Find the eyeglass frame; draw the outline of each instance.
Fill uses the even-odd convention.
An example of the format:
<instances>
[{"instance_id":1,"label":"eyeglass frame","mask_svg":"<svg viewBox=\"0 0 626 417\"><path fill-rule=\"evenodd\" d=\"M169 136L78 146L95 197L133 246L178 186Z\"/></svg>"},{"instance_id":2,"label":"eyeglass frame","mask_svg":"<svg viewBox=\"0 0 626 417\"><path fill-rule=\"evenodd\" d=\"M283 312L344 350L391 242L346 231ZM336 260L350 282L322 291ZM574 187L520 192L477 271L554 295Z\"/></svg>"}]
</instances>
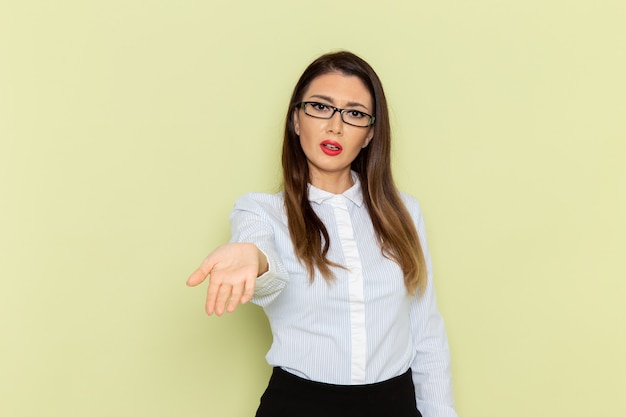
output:
<instances>
[{"instance_id":1,"label":"eyeglass frame","mask_svg":"<svg viewBox=\"0 0 626 417\"><path fill-rule=\"evenodd\" d=\"M347 124L351 126L365 128L369 127L373 125L375 121L375 117L374 116L359 110L351 109L344 109L340 108L324 103L313 101L302 101L304 102L297 103L296 106L301 108L307 116L311 117L325 120L329 120L334 117L335 113L339 112L342 122ZM370 119L369 123L365 126L355 125L351 123L344 120L343 116L345 111L357 111L369 117ZM312 115L306 112L306 104L320 104L328 107L333 109L333 113L328 117L323 117Z\"/></svg>"}]
</instances>

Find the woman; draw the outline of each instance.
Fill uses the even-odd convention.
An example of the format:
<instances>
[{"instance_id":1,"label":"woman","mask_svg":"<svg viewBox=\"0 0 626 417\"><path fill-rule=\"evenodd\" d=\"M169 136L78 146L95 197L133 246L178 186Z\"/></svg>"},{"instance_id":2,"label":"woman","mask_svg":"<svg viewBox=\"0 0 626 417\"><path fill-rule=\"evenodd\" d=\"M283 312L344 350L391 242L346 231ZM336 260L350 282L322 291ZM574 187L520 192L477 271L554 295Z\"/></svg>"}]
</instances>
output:
<instances>
[{"instance_id":1,"label":"woman","mask_svg":"<svg viewBox=\"0 0 626 417\"><path fill-rule=\"evenodd\" d=\"M452 400L448 344L442 319L437 309L421 212L416 200L396 190L390 168L390 130L386 100L379 77L364 60L347 51L323 55L308 66L295 87L287 113L283 149L283 192L276 194L248 194L238 200L231 216L232 242L216 249L188 279L188 285L197 286L210 274L206 308L208 315L234 311L238 304L251 301L263 307L269 319L274 341L266 359L275 368L256 415L260 417L350 416L437 417L456 416Z\"/></svg>"}]
</instances>

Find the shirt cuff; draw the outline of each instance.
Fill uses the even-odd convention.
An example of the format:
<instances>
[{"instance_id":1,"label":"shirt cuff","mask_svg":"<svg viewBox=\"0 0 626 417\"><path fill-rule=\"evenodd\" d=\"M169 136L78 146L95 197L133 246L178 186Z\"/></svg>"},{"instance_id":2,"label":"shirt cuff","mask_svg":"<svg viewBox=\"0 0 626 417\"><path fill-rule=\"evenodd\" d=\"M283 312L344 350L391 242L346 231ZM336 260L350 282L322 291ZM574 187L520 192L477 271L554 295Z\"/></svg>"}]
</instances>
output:
<instances>
[{"instance_id":1,"label":"shirt cuff","mask_svg":"<svg viewBox=\"0 0 626 417\"><path fill-rule=\"evenodd\" d=\"M277 274L272 262L266 252L260 249L259 249L263 254L266 258L268 263L268 270L257 278L255 286L259 289L262 289L266 287L275 279Z\"/></svg>"}]
</instances>

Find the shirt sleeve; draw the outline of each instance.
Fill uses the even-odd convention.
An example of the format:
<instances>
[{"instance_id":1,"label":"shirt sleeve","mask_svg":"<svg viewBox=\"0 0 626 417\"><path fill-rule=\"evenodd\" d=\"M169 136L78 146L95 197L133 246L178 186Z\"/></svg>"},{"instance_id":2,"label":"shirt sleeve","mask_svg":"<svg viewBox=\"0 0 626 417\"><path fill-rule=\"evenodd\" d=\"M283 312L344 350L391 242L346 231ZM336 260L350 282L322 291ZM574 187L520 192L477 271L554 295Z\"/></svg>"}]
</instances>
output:
<instances>
[{"instance_id":1,"label":"shirt sleeve","mask_svg":"<svg viewBox=\"0 0 626 417\"><path fill-rule=\"evenodd\" d=\"M263 307L272 302L284 288L288 280L288 275L277 251L274 236L274 229L272 225L272 217L267 209L271 207L268 200L265 205L260 200L260 196L273 197L269 195L260 195L255 198L255 194L248 194L238 199L230 216L231 230L231 242L252 243L265 255L268 261L268 271L257 278L252 302Z\"/></svg>"},{"instance_id":2,"label":"shirt sleeve","mask_svg":"<svg viewBox=\"0 0 626 417\"><path fill-rule=\"evenodd\" d=\"M417 296L411 306L411 327L414 344L416 349L415 356L411 366L416 395L417 407L424 417L458 417L454 408L449 347L443 319L438 309L433 281L432 264L426 242L426 233L423 218L417 201L413 200L409 206L409 210L414 219L426 261L428 274L427 286L422 296Z\"/></svg>"}]
</instances>

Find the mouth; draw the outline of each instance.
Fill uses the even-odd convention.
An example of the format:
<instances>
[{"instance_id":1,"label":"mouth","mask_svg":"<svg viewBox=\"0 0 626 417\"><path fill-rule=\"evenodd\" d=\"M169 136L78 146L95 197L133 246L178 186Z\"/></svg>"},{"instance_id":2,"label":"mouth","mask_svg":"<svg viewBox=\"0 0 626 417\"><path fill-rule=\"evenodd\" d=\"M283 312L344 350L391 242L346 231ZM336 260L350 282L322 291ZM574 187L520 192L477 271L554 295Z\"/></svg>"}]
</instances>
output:
<instances>
[{"instance_id":1,"label":"mouth","mask_svg":"<svg viewBox=\"0 0 626 417\"><path fill-rule=\"evenodd\" d=\"M343 149L341 145L337 142L329 140L324 140L320 145L320 146L322 150L325 154L333 156L337 155L341 153Z\"/></svg>"}]
</instances>

